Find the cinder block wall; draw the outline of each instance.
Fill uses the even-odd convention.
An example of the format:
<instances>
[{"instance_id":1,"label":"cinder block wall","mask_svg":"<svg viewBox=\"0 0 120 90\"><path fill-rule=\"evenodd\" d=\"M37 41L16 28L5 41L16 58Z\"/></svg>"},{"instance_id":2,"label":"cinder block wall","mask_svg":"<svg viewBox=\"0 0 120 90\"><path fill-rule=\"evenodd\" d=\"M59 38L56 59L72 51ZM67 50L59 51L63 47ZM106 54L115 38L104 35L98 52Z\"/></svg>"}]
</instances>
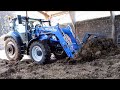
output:
<instances>
[{"instance_id":1,"label":"cinder block wall","mask_svg":"<svg viewBox=\"0 0 120 90\"><path fill-rule=\"evenodd\" d=\"M112 30L112 23L110 17L106 17L102 18L94 19L90 20L80 21L76 23L77 35L80 39L81 41L82 39L84 35L84 34L89 32L90 33L95 33L103 35L109 38L111 38ZM115 24L116 34L116 38L117 40L117 35L120 34L120 15L119 15L115 17ZM63 26L67 25L65 24L63 25L61 26Z\"/></svg>"},{"instance_id":2,"label":"cinder block wall","mask_svg":"<svg viewBox=\"0 0 120 90\"><path fill-rule=\"evenodd\" d=\"M96 33L109 37L111 37L112 26L111 22L110 17L104 17L106 18L102 18L90 20L79 22L76 23L77 34L80 39L80 41L83 37L85 33Z\"/></svg>"}]
</instances>

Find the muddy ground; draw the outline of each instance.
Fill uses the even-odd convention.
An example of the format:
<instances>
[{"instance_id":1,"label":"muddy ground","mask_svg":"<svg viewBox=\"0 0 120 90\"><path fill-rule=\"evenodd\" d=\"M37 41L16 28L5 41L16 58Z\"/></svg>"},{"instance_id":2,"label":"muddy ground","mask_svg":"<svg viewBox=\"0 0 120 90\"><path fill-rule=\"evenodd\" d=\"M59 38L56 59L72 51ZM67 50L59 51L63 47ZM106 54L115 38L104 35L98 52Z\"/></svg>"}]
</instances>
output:
<instances>
[{"instance_id":1,"label":"muddy ground","mask_svg":"<svg viewBox=\"0 0 120 90\"><path fill-rule=\"evenodd\" d=\"M112 56L105 56L100 58L92 61L82 61L78 63L72 64L64 63L64 60L55 60L50 63L43 65L39 65L32 62L30 61L32 60L27 60L21 61L17 63L11 62L6 61L8 60L0 60L0 79L120 79L120 54Z\"/></svg>"},{"instance_id":2,"label":"muddy ground","mask_svg":"<svg viewBox=\"0 0 120 90\"><path fill-rule=\"evenodd\" d=\"M22 61L17 62L0 59L0 79L120 79L120 52L117 52L115 49L104 55L100 55L99 59L95 59L89 60L88 59L84 60L83 59L78 62L66 62L66 59L60 60L55 60L57 59L52 60L48 63L44 65L41 65L33 63L32 60L28 59L25 59ZM1 46L1 49L3 49L3 46ZM88 55L90 54L86 54L84 55ZM93 51L92 48L91 50ZM88 51L90 51L89 49Z\"/></svg>"}]
</instances>

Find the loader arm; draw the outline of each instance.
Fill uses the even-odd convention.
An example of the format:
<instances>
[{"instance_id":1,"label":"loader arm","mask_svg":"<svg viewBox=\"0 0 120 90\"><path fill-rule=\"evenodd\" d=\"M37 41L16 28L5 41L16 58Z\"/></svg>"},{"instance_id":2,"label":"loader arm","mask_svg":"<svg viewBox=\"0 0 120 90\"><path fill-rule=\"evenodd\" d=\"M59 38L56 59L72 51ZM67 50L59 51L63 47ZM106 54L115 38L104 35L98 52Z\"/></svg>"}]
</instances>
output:
<instances>
[{"instance_id":1,"label":"loader arm","mask_svg":"<svg viewBox=\"0 0 120 90\"><path fill-rule=\"evenodd\" d=\"M74 58L73 50L71 49L70 48L67 43L64 37L64 35L61 31L61 30L58 25L55 27L56 31L55 33L54 31L55 36L58 38L61 45L66 53L68 57L73 58Z\"/></svg>"},{"instance_id":2,"label":"loader arm","mask_svg":"<svg viewBox=\"0 0 120 90\"><path fill-rule=\"evenodd\" d=\"M94 38L97 37L97 34L89 33L85 33L85 34L82 40L82 44L88 43L87 42L88 40L93 34Z\"/></svg>"},{"instance_id":3,"label":"loader arm","mask_svg":"<svg viewBox=\"0 0 120 90\"><path fill-rule=\"evenodd\" d=\"M83 44L85 44L91 35L96 35L94 34L86 33L83 38L82 41L83 42L79 44L79 42L78 44L73 34L72 35L72 30L71 32L70 28L66 29L62 29L58 27L60 26L58 25L54 28L57 29L55 33L54 31L54 33L57 37L58 38L61 45L66 53L68 57L73 58L74 58L80 49L82 48ZM72 45L68 45L68 44L65 38L64 39L64 34L67 34L70 38L72 42Z\"/></svg>"}]
</instances>

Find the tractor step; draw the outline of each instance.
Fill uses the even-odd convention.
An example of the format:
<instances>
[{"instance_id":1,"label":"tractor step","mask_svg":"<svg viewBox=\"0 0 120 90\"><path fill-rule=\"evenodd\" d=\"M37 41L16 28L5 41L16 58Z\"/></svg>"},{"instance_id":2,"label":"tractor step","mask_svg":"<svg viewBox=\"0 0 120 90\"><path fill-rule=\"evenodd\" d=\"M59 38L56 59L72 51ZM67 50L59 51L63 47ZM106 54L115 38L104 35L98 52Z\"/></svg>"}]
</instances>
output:
<instances>
[{"instance_id":1,"label":"tractor step","mask_svg":"<svg viewBox=\"0 0 120 90\"><path fill-rule=\"evenodd\" d=\"M26 45L24 43L21 47L21 53L24 54L25 52Z\"/></svg>"}]
</instances>

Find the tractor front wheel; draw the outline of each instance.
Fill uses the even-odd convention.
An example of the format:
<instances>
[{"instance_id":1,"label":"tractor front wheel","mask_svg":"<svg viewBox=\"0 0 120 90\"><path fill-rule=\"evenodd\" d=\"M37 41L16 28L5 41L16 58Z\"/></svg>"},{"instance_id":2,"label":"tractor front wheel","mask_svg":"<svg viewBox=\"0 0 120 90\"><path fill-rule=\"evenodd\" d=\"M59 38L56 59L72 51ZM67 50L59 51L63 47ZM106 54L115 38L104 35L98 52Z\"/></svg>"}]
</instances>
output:
<instances>
[{"instance_id":1,"label":"tractor front wheel","mask_svg":"<svg viewBox=\"0 0 120 90\"><path fill-rule=\"evenodd\" d=\"M29 55L30 55L32 60L36 62L36 63L43 64L47 61L50 60L51 55L50 48L46 42L34 41L36 42L33 42L30 46L29 51Z\"/></svg>"}]
</instances>

